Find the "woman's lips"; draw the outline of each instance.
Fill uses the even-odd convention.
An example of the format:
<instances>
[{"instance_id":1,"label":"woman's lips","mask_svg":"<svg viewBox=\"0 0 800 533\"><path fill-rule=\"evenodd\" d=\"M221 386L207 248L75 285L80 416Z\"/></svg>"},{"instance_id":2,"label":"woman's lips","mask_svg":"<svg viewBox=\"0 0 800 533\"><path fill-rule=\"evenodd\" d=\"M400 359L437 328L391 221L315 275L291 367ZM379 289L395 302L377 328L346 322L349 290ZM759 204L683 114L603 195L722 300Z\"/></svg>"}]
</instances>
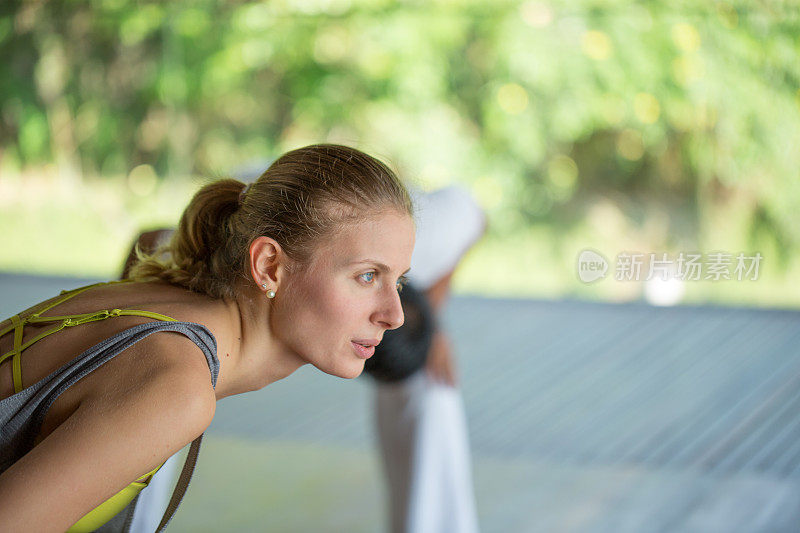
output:
<instances>
[{"instance_id":1,"label":"woman's lips","mask_svg":"<svg viewBox=\"0 0 800 533\"><path fill-rule=\"evenodd\" d=\"M363 359L368 359L374 354L375 350L375 346L369 342L365 341L362 346L362 344L355 341L350 341L357 356Z\"/></svg>"}]
</instances>

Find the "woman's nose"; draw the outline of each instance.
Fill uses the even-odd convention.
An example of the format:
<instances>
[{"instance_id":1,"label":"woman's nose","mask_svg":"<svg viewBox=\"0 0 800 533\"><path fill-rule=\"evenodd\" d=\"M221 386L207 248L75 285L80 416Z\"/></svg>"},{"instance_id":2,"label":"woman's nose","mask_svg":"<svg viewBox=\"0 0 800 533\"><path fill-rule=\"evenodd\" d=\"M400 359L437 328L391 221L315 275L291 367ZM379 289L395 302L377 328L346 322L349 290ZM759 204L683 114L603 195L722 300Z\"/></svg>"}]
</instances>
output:
<instances>
[{"instance_id":1,"label":"woman's nose","mask_svg":"<svg viewBox=\"0 0 800 533\"><path fill-rule=\"evenodd\" d=\"M383 325L387 329L395 329L400 327L404 322L404 315L398 291L394 287L390 287L382 299L381 306L381 310L376 314L375 319Z\"/></svg>"}]
</instances>

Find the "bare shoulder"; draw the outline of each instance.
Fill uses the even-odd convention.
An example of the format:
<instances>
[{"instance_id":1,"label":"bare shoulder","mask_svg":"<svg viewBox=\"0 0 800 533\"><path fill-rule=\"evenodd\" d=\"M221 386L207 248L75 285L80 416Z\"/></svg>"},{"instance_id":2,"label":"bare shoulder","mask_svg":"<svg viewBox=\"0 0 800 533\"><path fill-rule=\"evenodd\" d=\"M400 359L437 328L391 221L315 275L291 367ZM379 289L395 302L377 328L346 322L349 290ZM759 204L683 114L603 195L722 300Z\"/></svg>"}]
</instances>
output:
<instances>
[{"instance_id":1,"label":"bare shoulder","mask_svg":"<svg viewBox=\"0 0 800 533\"><path fill-rule=\"evenodd\" d=\"M107 384L113 382L115 386L95 388L84 399L77 413L79 420L91 429L121 432L128 435L130 439L118 445L124 448L137 445L150 452L149 458L154 466L201 434L211 422L215 413L216 399L208 364L203 353L196 344L182 334L170 332L158 332L142 340L128 350L133 350L121 366L108 368L109 374L98 382ZM149 466L148 457L142 456L142 467L147 471ZM77 420L67 420L65 425L75 424Z\"/></svg>"},{"instance_id":2,"label":"bare shoulder","mask_svg":"<svg viewBox=\"0 0 800 533\"><path fill-rule=\"evenodd\" d=\"M211 372L205 355L195 343L181 333L167 332L159 332L138 343L135 361L140 362L135 379L127 381L136 385L129 387L124 387L114 392L118 400L146 407L143 403L163 411L158 418L163 422L170 424L174 431L178 427L186 427L184 438L189 437L193 438L203 431L210 423L215 411L216 397L212 383ZM104 401L99 403L111 404L116 403Z\"/></svg>"},{"instance_id":3,"label":"bare shoulder","mask_svg":"<svg viewBox=\"0 0 800 533\"><path fill-rule=\"evenodd\" d=\"M204 431L214 416L215 398L208 367L198 347L183 335L162 333L150 336L134 346L148 363L116 367L115 386L99 390L85 399L75 412L27 454L0 475L0 492L10 496L0 503L0 522L28 527L32 530L64 530L86 513L142 475L154 469ZM129 372L139 372L133 380Z\"/></svg>"},{"instance_id":4,"label":"bare shoulder","mask_svg":"<svg viewBox=\"0 0 800 533\"><path fill-rule=\"evenodd\" d=\"M204 431L214 416L216 400L210 369L204 353L194 342L181 333L162 331L150 335L130 347L126 351L99 368L91 376L80 402L81 410L116 419L121 424L137 426L164 445L181 447Z\"/></svg>"}]
</instances>

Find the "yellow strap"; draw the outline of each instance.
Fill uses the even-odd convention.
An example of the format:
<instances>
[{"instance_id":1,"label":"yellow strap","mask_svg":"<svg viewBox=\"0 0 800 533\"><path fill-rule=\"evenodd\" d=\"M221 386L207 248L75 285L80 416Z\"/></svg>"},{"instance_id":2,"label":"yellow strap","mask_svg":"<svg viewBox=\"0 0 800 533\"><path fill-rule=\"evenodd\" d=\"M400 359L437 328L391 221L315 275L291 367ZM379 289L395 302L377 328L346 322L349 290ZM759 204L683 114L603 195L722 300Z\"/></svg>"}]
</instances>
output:
<instances>
[{"instance_id":1,"label":"yellow strap","mask_svg":"<svg viewBox=\"0 0 800 533\"><path fill-rule=\"evenodd\" d=\"M106 285L122 283L129 283L134 280L124 279L126 280L117 280L105 282L101 282L78 288L70 290L64 290L59 294L65 297L60 299L31 315L31 317L37 317L48 310L51 309L75 296L92 288L102 285Z\"/></svg>"},{"instance_id":2,"label":"yellow strap","mask_svg":"<svg viewBox=\"0 0 800 533\"><path fill-rule=\"evenodd\" d=\"M13 349L8 352L0 356L0 363L2 363L6 360L11 357L13 357L16 352Z\"/></svg>"},{"instance_id":3,"label":"yellow strap","mask_svg":"<svg viewBox=\"0 0 800 533\"><path fill-rule=\"evenodd\" d=\"M79 294L94 287L102 285L122 283L129 283L134 280L124 279L126 280L117 280L92 284L87 286L74 289L61 291L60 295L64 296L64 297L28 316L23 323L23 325L29 323L34 319L45 318L39 316L43 313ZM12 324L0 331L0 337L2 337L16 327L12 321ZM45 319L39 321L54 321L51 316L49 320ZM59 320L66 317L57 317L56 320Z\"/></svg>"},{"instance_id":4,"label":"yellow strap","mask_svg":"<svg viewBox=\"0 0 800 533\"><path fill-rule=\"evenodd\" d=\"M22 390L21 361L21 347L24 323L20 318L19 315L14 315L11 320L15 329L13 349L11 353L13 353L12 360L12 372L14 388L14 392L16 393Z\"/></svg>"},{"instance_id":5,"label":"yellow strap","mask_svg":"<svg viewBox=\"0 0 800 533\"><path fill-rule=\"evenodd\" d=\"M18 351L12 358L12 369L14 389L15 394L23 390L21 370L21 355Z\"/></svg>"},{"instance_id":6,"label":"yellow strap","mask_svg":"<svg viewBox=\"0 0 800 533\"><path fill-rule=\"evenodd\" d=\"M138 310L120 310L119 315L122 316L137 316L155 319L158 320L174 322L178 322L178 320L174 318L158 313L154 312Z\"/></svg>"},{"instance_id":7,"label":"yellow strap","mask_svg":"<svg viewBox=\"0 0 800 533\"><path fill-rule=\"evenodd\" d=\"M113 317L122 316L138 316L156 319L166 321L178 321L168 316L158 313L147 311L131 309L120 309L116 309L95 311L82 314L39 317L33 317L27 320L26 323L33 324L62 321L65 322L65 327L69 327Z\"/></svg>"},{"instance_id":8,"label":"yellow strap","mask_svg":"<svg viewBox=\"0 0 800 533\"><path fill-rule=\"evenodd\" d=\"M162 467L164 463L161 464L146 474L136 479L135 483L143 483L148 484L150 481L153 475Z\"/></svg>"},{"instance_id":9,"label":"yellow strap","mask_svg":"<svg viewBox=\"0 0 800 533\"><path fill-rule=\"evenodd\" d=\"M160 466L133 482L116 494L108 499L91 511L85 515L68 530L67 533L89 533L98 529L125 508L148 484L152 476L160 467Z\"/></svg>"},{"instance_id":10,"label":"yellow strap","mask_svg":"<svg viewBox=\"0 0 800 533\"><path fill-rule=\"evenodd\" d=\"M14 321L14 317L10 318L11 322L12 323L1 331L0 332L0 337L2 337L8 333L16 327L16 323ZM14 316L19 317L19 314Z\"/></svg>"},{"instance_id":11,"label":"yellow strap","mask_svg":"<svg viewBox=\"0 0 800 533\"><path fill-rule=\"evenodd\" d=\"M19 347L18 352L16 348L8 352L0 357L0 363L17 353L25 350L32 345L45 337L57 332L65 328L79 325L112 317L121 316L137 316L164 321L177 322L178 320L162 314L154 312L139 310L130 310L114 309L112 310L105 310L79 315L70 315L58 317L38 317L26 321L30 323L51 322L50 318L55 318L61 320L61 324L34 337Z\"/></svg>"},{"instance_id":12,"label":"yellow strap","mask_svg":"<svg viewBox=\"0 0 800 533\"><path fill-rule=\"evenodd\" d=\"M61 304L75 296L92 288L105 284L106 283L97 283L71 290L67 290L61 291L60 295L64 298L59 298L54 302L32 314L31 317L37 317L41 314Z\"/></svg>"},{"instance_id":13,"label":"yellow strap","mask_svg":"<svg viewBox=\"0 0 800 533\"><path fill-rule=\"evenodd\" d=\"M66 326L66 320L59 325L55 327L36 336L25 343L20 347L19 351L13 349L0 357L0 364L9 357L11 357L16 353L20 353L39 340L51 334L61 330Z\"/></svg>"},{"instance_id":14,"label":"yellow strap","mask_svg":"<svg viewBox=\"0 0 800 533\"><path fill-rule=\"evenodd\" d=\"M120 280L90 285L70 291L62 291L62 295L68 295L22 320L18 314L11 317L11 324L0 333L0 338L13 329L15 333L14 344L12 350L0 356L0 364L12 357L12 371L15 393L22 391L21 358L21 352L40 340L65 328L119 316L138 316L163 321L178 322L174 318L155 312L131 309L120 309L104 310L81 314L43 317L39 315L74 296L91 288L99 285L117 283L128 283L132 280ZM62 322L52 328L43 332L22 345L23 329L26 324L48 323L49 322Z\"/></svg>"}]
</instances>

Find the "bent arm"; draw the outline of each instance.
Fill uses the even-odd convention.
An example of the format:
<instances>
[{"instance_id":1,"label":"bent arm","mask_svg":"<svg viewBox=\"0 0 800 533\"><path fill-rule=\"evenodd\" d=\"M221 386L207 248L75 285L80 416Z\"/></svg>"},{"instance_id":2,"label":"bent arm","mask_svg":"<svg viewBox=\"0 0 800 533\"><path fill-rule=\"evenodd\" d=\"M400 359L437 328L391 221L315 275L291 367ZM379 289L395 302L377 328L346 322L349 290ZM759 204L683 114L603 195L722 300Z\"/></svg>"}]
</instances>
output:
<instances>
[{"instance_id":1,"label":"bent arm","mask_svg":"<svg viewBox=\"0 0 800 533\"><path fill-rule=\"evenodd\" d=\"M426 371L433 380L453 386L457 385L457 369L451 343L446 333L437 326L427 358L426 365ZM486 232L486 223L484 217L481 230L457 258L454 268L439 278L426 289L425 293L437 318L443 309L449 296L451 282L455 269L463 256L477 241Z\"/></svg>"},{"instance_id":2,"label":"bent arm","mask_svg":"<svg viewBox=\"0 0 800 533\"><path fill-rule=\"evenodd\" d=\"M0 475L0 524L7 531L64 531L94 508L145 473L153 469L194 439L207 427L213 416L215 401L206 370L205 376L197 372L165 372L151 380L141 388L128 393L110 392L102 398L87 399L69 418L32 450Z\"/></svg>"},{"instance_id":3,"label":"bent arm","mask_svg":"<svg viewBox=\"0 0 800 533\"><path fill-rule=\"evenodd\" d=\"M429 376L436 381L453 386L457 385L457 370L450 341L447 335L438 325L438 315L443 308L449 293L453 271L450 271L427 289L425 293L437 318L437 325L427 357L425 367Z\"/></svg>"}]
</instances>

